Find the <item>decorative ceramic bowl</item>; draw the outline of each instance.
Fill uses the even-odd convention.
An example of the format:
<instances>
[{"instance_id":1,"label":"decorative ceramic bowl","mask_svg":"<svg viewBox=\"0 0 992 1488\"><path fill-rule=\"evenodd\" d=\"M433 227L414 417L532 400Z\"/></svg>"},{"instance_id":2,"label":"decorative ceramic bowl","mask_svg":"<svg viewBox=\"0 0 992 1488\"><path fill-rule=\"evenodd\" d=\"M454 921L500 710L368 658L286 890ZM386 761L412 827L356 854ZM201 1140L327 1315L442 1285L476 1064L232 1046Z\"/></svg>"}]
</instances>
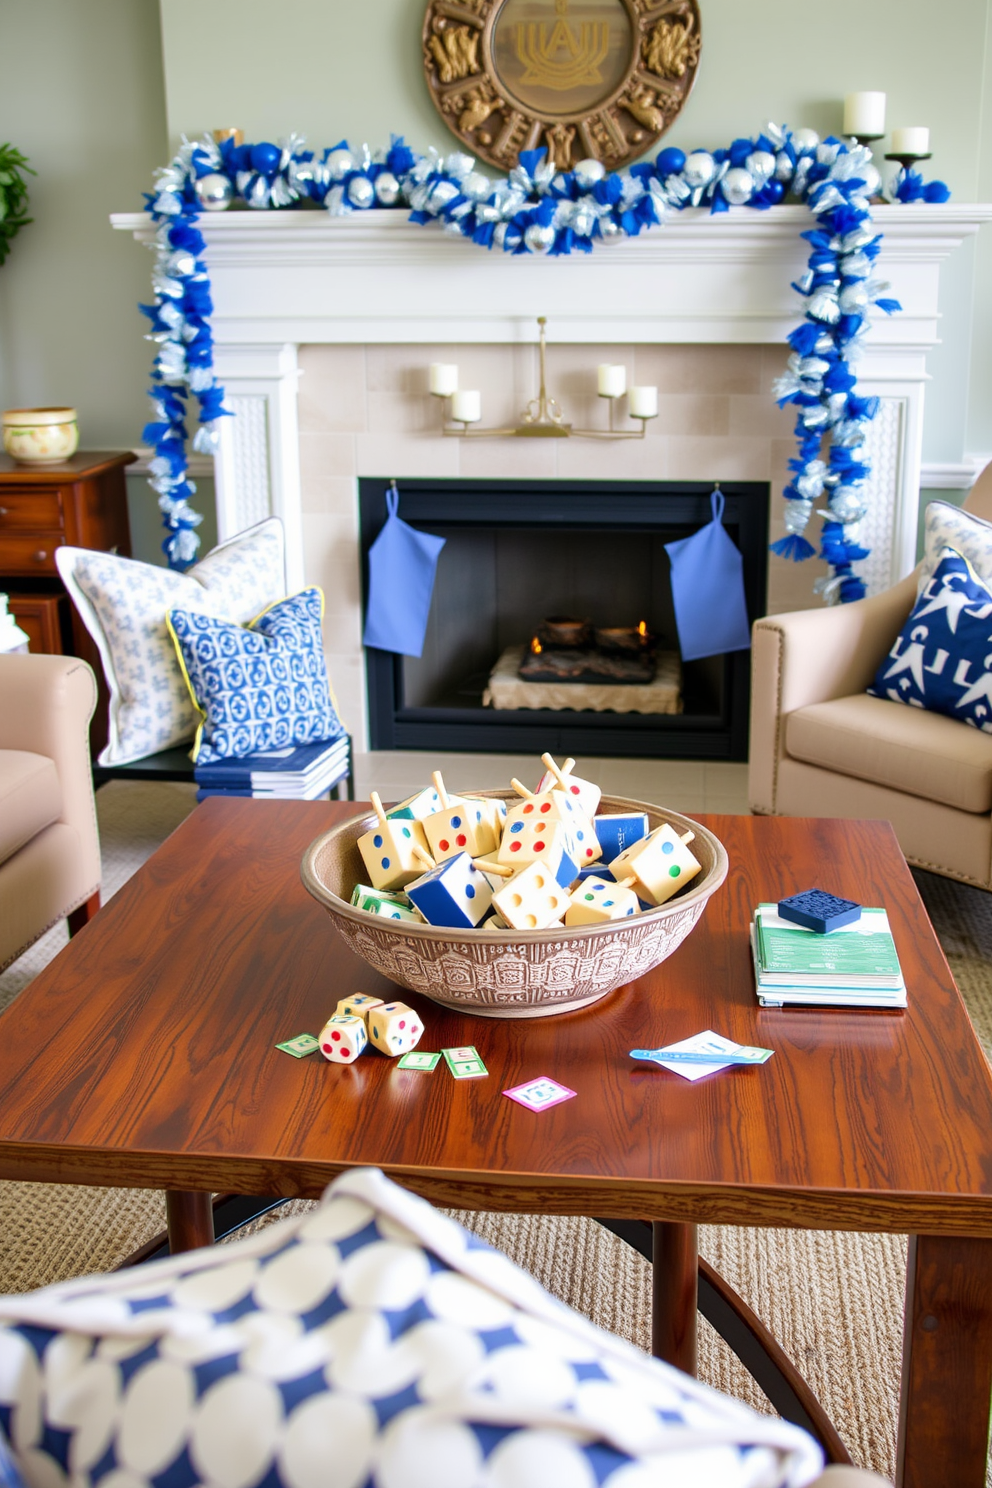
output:
<instances>
[{"instance_id":1,"label":"decorative ceramic bowl","mask_svg":"<svg viewBox=\"0 0 992 1488\"><path fill-rule=\"evenodd\" d=\"M77 450L79 439L76 409L63 407L59 408L14 409L2 412L3 446L6 452L20 463L41 465L59 463L69 458Z\"/></svg>"},{"instance_id":2,"label":"decorative ceramic bowl","mask_svg":"<svg viewBox=\"0 0 992 1488\"><path fill-rule=\"evenodd\" d=\"M665 823L696 834L690 848L703 869L684 891L662 906L631 917L594 926L526 931L463 931L385 919L349 905L354 883L364 880L365 872L356 844L358 838L376 825L374 813L363 814L327 832L310 845L300 866L304 886L327 911L335 927L353 951L389 979L455 1010L496 1018L524 1018L546 1016L582 1008L647 972L671 955L696 924L710 896L724 882L728 869L728 853L708 829L677 813L635 801L604 796L599 813L645 812L651 830ZM512 791L474 791L466 794L518 800Z\"/></svg>"}]
</instances>

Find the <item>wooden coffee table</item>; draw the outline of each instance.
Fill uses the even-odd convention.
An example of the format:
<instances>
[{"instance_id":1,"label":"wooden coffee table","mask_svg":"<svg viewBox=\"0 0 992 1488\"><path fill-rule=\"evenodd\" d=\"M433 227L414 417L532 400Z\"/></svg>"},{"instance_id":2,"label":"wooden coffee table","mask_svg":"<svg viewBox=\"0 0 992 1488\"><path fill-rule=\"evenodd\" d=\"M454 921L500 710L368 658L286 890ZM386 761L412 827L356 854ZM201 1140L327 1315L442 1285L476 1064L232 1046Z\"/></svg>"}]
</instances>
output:
<instances>
[{"instance_id":1,"label":"wooden coffee table","mask_svg":"<svg viewBox=\"0 0 992 1488\"><path fill-rule=\"evenodd\" d=\"M911 1233L899 1443L899 1481L911 1488L984 1485L992 1372L992 1078L900 851L887 824L713 816L702 818L729 848L731 872L686 943L658 970L585 1011L536 1021L504 1022L458 1015L410 995L425 1019L428 1050L474 1042L490 1071L488 1079L455 1083L441 1066L431 1075L404 1071L372 1051L347 1068L279 1053L276 1042L319 1027L341 997L359 989L390 996L395 988L351 955L299 881L299 860L312 838L356 810L352 804L213 800L200 807L0 1018L0 1178L167 1189L171 1237L177 1248L211 1239L211 1192L316 1197L336 1174L353 1165L372 1164L437 1203L461 1208L602 1216L619 1223L654 1221L656 1351L679 1364L694 1364L697 1222ZM748 954L747 925L753 905L814 884L888 909L910 993L907 1013L758 1009ZM727 1071L694 1084L629 1059L628 1050L671 1042L706 1028L777 1051L765 1067ZM537 1116L503 1097L500 1091L542 1074L560 1078L578 1097Z\"/></svg>"}]
</instances>

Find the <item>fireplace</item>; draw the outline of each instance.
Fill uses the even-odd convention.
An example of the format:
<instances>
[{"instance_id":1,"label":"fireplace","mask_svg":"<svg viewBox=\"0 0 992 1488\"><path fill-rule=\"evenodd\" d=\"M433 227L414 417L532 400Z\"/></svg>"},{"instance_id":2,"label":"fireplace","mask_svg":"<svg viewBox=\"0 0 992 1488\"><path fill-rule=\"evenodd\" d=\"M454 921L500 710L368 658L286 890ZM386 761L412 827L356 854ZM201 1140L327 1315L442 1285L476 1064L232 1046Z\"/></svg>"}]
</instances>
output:
<instances>
[{"instance_id":1,"label":"fireplace","mask_svg":"<svg viewBox=\"0 0 992 1488\"><path fill-rule=\"evenodd\" d=\"M686 537L710 519L711 482L420 479L400 481L400 516L413 526L444 537L423 655L417 659L368 648L365 653L371 749L542 753L742 760L747 757L750 655L744 651L683 664L682 711L676 714L485 706L484 696L493 666L508 647L527 643L543 616L571 613L601 626L648 626L663 650L678 651L665 543ZM748 613L752 619L764 613L769 487L759 482L720 483L726 499L724 524L743 555ZM367 586L367 552L385 520L387 479L358 480L363 577Z\"/></svg>"}]
</instances>

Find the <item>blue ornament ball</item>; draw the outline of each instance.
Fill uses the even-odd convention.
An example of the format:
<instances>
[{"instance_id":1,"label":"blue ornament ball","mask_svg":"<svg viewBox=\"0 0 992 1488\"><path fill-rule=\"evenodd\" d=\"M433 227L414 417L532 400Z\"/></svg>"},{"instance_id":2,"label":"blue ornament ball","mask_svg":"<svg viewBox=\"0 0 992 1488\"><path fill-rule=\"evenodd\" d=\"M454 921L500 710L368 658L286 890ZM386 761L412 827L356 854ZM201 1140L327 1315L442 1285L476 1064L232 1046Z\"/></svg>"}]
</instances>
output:
<instances>
[{"instance_id":1,"label":"blue ornament ball","mask_svg":"<svg viewBox=\"0 0 992 1488\"><path fill-rule=\"evenodd\" d=\"M656 158L655 167L659 176L664 179L670 175L680 173L685 165L686 159L685 152L675 147L669 147L662 150Z\"/></svg>"},{"instance_id":2,"label":"blue ornament ball","mask_svg":"<svg viewBox=\"0 0 992 1488\"><path fill-rule=\"evenodd\" d=\"M274 144L263 142L252 147L250 156L252 169L260 174L268 176L272 175L278 170L282 155L281 149Z\"/></svg>"}]
</instances>

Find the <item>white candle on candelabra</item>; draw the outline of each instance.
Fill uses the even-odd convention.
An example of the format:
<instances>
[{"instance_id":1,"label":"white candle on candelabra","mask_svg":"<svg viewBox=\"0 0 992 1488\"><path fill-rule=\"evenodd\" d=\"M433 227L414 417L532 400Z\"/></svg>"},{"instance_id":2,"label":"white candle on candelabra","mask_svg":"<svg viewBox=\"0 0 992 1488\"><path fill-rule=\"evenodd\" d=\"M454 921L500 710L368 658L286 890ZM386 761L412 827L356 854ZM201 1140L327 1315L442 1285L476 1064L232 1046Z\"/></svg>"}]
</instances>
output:
<instances>
[{"instance_id":1,"label":"white candle on candelabra","mask_svg":"<svg viewBox=\"0 0 992 1488\"><path fill-rule=\"evenodd\" d=\"M600 396L614 398L622 396L626 389L626 369L625 365L602 364L598 365L598 392Z\"/></svg>"},{"instance_id":2,"label":"white candle on candelabra","mask_svg":"<svg viewBox=\"0 0 992 1488\"><path fill-rule=\"evenodd\" d=\"M893 129L891 139L891 153L898 155L924 156L929 152L929 129L924 127L906 127L898 129Z\"/></svg>"},{"instance_id":3,"label":"white candle on candelabra","mask_svg":"<svg viewBox=\"0 0 992 1488\"><path fill-rule=\"evenodd\" d=\"M630 417L647 418L657 417L658 409L658 391L656 386L636 386L628 389L628 410Z\"/></svg>"},{"instance_id":4,"label":"white candle on candelabra","mask_svg":"<svg viewBox=\"0 0 992 1488\"><path fill-rule=\"evenodd\" d=\"M481 392L477 390L460 390L453 393L451 401L451 416L456 422L470 423L479 421L481 417Z\"/></svg>"},{"instance_id":5,"label":"white candle on candelabra","mask_svg":"<svg viewBox=\"0 0 992 1488\"><path fill-rule=\"evenodd\" d=\"M431 394L438 396L449 397L457 391L458 383L458 364L431 363L429 367L429 386Z\"/></svg>"},{"instance_id":6,"label":"white candle on candelabra","mask_svg":"<svg viewBox=\"0 0 992 1488\"><path fill-rule=\"evenodd\" d=\"M885 130L886 93L869 91L856 93L846 96L844 103L843 135L848 136L882 136Z\"/></svg>"}]
</instances>

